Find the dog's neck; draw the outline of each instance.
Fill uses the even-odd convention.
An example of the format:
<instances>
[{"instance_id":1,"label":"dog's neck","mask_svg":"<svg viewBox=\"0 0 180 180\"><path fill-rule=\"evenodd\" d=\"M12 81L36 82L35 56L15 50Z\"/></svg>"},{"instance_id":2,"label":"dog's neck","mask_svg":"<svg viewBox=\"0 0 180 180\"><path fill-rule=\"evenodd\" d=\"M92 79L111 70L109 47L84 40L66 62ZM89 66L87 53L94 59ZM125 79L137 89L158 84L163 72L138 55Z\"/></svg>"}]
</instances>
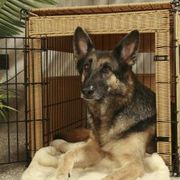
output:
<instances>
[{"instance_id":1,"label":"dog's neck","mask_svg":"<svg viewBox=\"0 0 180 180\"><path fill-rule=\"evenodd\" d=\"M114 116L116 116L117 112L122 111L120 110L124 108L124 106L127 106L129 100L126 97L126 101L121 98L123 97L119 96L120 97L116 96L117 97L108 97L105 99L98 101L87 101L88 111L90 115L88 119L88 120L95 135L100 144L104 144L104 141L102 137L99 136L105 134L109 131L110 122L114 119ZM130 97L129 98L130 100Z\"/></svg>"},{"instance_id":2,"label":"dog's neck","mask_svg":"<svg viewBox=\"0 0 180 180\"><path fill-rule=\"evenodd\" d=\"M99 118L102 121L107 121L111 119L112 117L113 119L112 114L117 110L121 107L122 107L122 103L120 103L122 98L120 97L116 97L116 99L115 99L111 97L108 97L102 100L94 101L88 101L87 104L89 110L92 115L93 113L93 117L95 118Z\"/></svg>"}]
</instances>

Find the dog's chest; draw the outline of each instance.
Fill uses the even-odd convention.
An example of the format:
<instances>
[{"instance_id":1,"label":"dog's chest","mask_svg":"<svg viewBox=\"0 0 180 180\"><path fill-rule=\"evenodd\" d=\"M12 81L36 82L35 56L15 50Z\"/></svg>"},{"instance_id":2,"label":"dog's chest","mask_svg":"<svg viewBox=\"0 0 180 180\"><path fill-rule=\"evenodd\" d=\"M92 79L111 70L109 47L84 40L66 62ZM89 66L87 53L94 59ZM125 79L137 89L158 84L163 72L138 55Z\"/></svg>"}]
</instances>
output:
<instances>
[{"instance_id":1,"label":"dog's chest","mask_svg":"<svg viewBox=\"0 0 180 180\"><path fill-rule=\"evenodd\" d=\"M129 133L143 131L150 125L154 122L154 119L152 119L154 114L153 110L149 111L145 109L149 109L144 106L144 110L145 111L140 110L142 109L141 104L138 104L138 106L130 105L125 108L121 108L118 106L114 104L107 103L103 104L91 104L88 106L90 111L90 120L91 127L100 144L105 144L112 140L120 139L121 138L125 136ZM144 111L146 112L150 112L148 113L144 113Z\"/></svg>"},{"instance_id":2,"label":"dog's chest","mask_svg":"<svg viewBox=\"0 0 180 180\"><path fill-rule=\"evenodd\" d=\"M123 127L124 125L123 123L119 123L118 126L117 128L115 123L115 126L113 126L113 123L117 117L118 119L118 121L121 122L121 119L126 118L122 116L116 116L113 110L114 110L114 106L112 104L111 107L107 104L96 104L88 106L90 114L88 119L92 129L94 132L94 133L98 140L101 144L105 144L107 142L117 134L121 128L118 127L121 126Z\"/></svg>"}]
</instances>

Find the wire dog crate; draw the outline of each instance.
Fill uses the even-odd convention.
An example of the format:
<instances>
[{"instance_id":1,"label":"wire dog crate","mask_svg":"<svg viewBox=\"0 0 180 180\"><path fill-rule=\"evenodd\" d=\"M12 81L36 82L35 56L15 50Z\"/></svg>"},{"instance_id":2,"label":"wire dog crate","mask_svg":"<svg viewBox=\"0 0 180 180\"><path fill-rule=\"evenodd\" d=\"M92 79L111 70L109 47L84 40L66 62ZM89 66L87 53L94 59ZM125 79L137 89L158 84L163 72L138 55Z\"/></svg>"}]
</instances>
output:
<instances>
[{"instance_id":1,"label":"wire dog crate","mask_svg":"<svg viewBox=\"0 0 180 180\"><path fill-rule=\"evenodd\" d=\"M27 64L27 90L28 110L27 108L29 151L33 154L36 150L45 145L52 139L54 135L60 131L66 131L86 124L86 110L85 106L80 98L80 80L75 68L75 64L72 53L72 36L74 31L77 26L81 26L86 29L91 36L96 48L105 50L112 49L119 40L126 34L132 30L137 29L140 31L141 35L140 53L136 65L133 70L142 82L156 92L157 122L156 128L157 140L157 152L164 158L170 169L175 174L179 174L179 154L178 149L180 145L180 98L180 81L179 56L180 52L179 48L180 42L180 14L175 3L163 2L161 3L121 4L117 5L94 6L65 8L43 9L35 9L30 12L26 23L27 31L27 37L34 39L26 43L30 49Z\"/></svg>"},{"instance_id":2,"label":"wire dog crate","mask_svg":"<svg viewBox=\"0 0 180 180\"><path fill-rule=\"evenodd\" d=\"M26 102L25 93L24 72L24 64L25 50L24 52L25 37L0 37L0 111L3 111L4 115L0 114L0 157L0 164L12 163L19 162L23 162L27 161L27 144L28 142L26 137L27 131L27 125L25 115ZM6 105L11 107L16 110L11 110L6 108L2 108L1 104L2 105Z\"/></svg>"}]
</instances>

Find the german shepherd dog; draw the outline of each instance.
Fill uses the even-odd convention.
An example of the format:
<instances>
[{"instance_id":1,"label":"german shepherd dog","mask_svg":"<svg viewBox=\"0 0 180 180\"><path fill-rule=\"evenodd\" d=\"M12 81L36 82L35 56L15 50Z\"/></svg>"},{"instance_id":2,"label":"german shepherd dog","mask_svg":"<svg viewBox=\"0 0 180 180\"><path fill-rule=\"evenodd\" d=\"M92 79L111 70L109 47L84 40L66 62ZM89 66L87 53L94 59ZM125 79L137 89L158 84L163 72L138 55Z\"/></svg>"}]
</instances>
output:
<instances>
[{"instance_id":1,"label":"german shepherd dog","mask_svg":"<svg viewBox=\"0 0 180 180\"><path fill-rule=\"evenodd\" d=\"M81 76L81 95L88 107L88 119L92 131L90 139L86 142L74 143L70 143L63 141L58 142L58 140L51 143L63 152L68 151L63 164L59 169L59 179L67 179L69 173L74 166L81 166L83 167L92 165L98 167L103 167L110 173L103 180L134 180L144 174L144 169L143 160L145 153L149 151L149 147L155 134L156 111L155 102L155 94L148 88L139 82L132 70L132 67L136 60L136 56L138 52L139 44L139 32L135 30L131 32L122 39L112 51L100 51L96 50L88 34L81 27L77 27L74 34L73 45L75 58L77 62L77 69Z\"/></svg>"}]
</instances>

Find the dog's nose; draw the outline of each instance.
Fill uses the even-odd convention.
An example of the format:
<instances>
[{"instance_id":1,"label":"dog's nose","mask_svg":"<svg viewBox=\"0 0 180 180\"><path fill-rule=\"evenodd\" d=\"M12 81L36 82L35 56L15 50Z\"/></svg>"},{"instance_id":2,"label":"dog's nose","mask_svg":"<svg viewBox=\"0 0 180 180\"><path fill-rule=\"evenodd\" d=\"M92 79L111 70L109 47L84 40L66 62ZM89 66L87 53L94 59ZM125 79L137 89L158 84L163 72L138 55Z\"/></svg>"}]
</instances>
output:
<instances>
[{"instance_id":1,"label":"dog's nose","mask_svg":"<svg viewBox=\"0 0 180 180\"><path fill-rule=\"evenodd\" d=\"M89 85L91 86L85 87L82 89L83 94L89 96L93 94L95 89L93 85Z\"/></svg>"}]
</instances>

